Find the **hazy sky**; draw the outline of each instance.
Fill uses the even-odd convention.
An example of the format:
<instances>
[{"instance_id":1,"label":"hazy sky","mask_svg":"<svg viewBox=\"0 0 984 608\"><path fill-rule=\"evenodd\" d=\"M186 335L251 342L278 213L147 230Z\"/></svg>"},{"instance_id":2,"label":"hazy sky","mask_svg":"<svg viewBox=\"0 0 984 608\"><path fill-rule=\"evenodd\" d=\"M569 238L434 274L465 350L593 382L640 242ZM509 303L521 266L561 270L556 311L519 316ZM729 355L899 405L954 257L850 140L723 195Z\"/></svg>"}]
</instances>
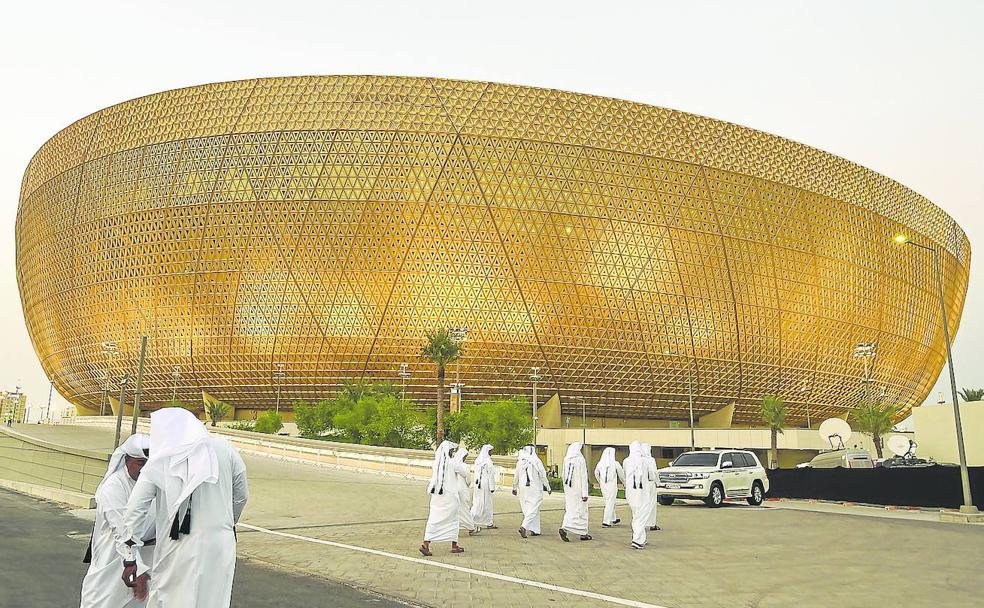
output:
<instances>
[{"instance_id":1,"label":"hazy sky","mask_svg":"<svg viewBox=\"0 0 984 608\"><path fill-rule=\"evenodd\" d=\"M533 85L622 98L702 114L788 137L850 159L904 183L948 211L969 235L974 253L970 290L954 353L959 386L984 386L984 264L984 177L984 1L889 1L660 2L454 2L292 1L288 0L89 2L12 2L4 6L0 28L0 224L6 237L0 246L0 388L23 386L36 417L47 401L48 385L24 327L14 270L14 224L22 174L31 156L50 136L79 117L120 101L166 89L216 81L276 75L335 74L425 75ZM929 400L947 387L939 381Z\"/></svg>"}]
</instances>

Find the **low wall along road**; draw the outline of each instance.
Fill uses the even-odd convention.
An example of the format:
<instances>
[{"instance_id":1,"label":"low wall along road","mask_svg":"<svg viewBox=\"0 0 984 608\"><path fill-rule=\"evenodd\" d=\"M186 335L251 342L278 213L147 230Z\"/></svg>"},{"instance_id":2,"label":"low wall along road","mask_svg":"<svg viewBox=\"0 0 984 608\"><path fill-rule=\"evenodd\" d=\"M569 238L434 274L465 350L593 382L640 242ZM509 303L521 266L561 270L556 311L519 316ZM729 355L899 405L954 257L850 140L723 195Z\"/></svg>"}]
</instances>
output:
<instances>
[{"instance_id":1,"label":"low wall along road","mask_svg":"<svg viewBox=\"0 0 984 608\"><path fill-rule=\"evenodd\" d=\"M92 506L92 497L107 468L109 452L75 448L56 444L4 427L0 427L0 486L13 490L77 506L88 508Z\"/></svg>"}]
</instances>

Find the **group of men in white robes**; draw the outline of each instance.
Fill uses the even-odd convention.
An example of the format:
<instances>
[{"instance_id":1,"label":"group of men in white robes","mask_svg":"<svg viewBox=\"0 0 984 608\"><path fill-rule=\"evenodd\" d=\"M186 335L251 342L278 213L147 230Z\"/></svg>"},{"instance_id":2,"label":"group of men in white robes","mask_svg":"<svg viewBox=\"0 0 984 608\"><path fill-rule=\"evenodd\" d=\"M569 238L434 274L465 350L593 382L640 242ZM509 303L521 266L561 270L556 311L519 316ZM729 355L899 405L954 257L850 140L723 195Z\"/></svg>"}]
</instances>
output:
<instances>
[{"instance_id":1,"label":"group of men in white robes","mask_svg":"<svg viewBox=\"0 0 984 608\"><path fill-rule=\"evenodd\" d=\"M146 605L150 608L222 608L230 605L236 558L236 525L248 498L245 464L233 446L227 440L209 435L201 422L184 408L166 408L152 413L150 436L133 435L113 454L107 474L96 493L97 511L91 547L91 564L83 583L81 608L127 608Z\"/></svg>"},{"instance_id":2,"label":"group of men in white robes","mask_svg":"<svg viewBox=\"0 0 984 608\"><path fill-rule=\"evenodd\" d=\"M451 542L451 551L458 554L465 550L458 545L458 530L465 529L474 535L484 527L493 528L492 494L495 489L495 467L491 459L492 446L484 445L472 468L473 483L470 479L465 461L467 450L445 440L436 450L428 491L430 495L430 511L420 552L426 556L432 555L431 542ZM647 531L659 530L657 523L658 487L658 468L649 445L634 441L629 447L629 456L620 464L616 459L615 447L606 448L594 470L605 504L601 527L610 528L622 522L615 512L619 483L623 484L627 501L631 510L632 548L641 549L647 545ZM588 496L590 488L586 461L582 453L583 444L576 442L570 445L562 465L561 476L565 500L565 514L558 534L564 542L570 542L572 535L583 541L593 540L589 530ZM518 497L523 517L518 533L524 538L542 535L540 513L545 493L550 495L551 489L545 468L532 445L520 449L514 474L512 493Z\"/></svg>"},{"instance_id":3,"label":"group of men in white robes","mask_svg":"<svg viewBox=\"0 0 984 608\"><path fill-rule=\"evenodd\" d=\"M418 551L425 556L431 556L431 542L451 542L451 553L461 553L465 550L458 543L460 529L466 529L470 535L477 535L483 527L494 529L492 495L495 490L495 469L491 459L492 445L484 445L471 470L465 462L468 450L451 441L443 441L436 451L432 467L432 473L427 489L430 499L430 508L423 541Z\"/></svg>"}]
</instances>

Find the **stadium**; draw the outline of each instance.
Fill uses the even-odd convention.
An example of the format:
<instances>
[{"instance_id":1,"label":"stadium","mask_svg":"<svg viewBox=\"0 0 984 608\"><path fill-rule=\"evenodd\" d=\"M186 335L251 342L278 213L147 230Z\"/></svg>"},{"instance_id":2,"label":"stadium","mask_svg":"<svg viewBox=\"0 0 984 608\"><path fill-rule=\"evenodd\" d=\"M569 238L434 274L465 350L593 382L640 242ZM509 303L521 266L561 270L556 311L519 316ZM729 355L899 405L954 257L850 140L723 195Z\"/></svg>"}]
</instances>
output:
<instances>
[{"instance_id":1,"label":"stadium","mask_svg":"<svg viewBox=\"0 0 984 608\"><path fill-rule=\"evenodd\" d=\"M563 415L590 416L601 424L650 425L687 420L689 401L701 416L733 404L734 424L760 425L759 404L765 394L783 396L795 421L844 414L866 393L903 404L903 414L926 398L946 359L933 256L901 248L892 238L900 232L940 252L951 334L958 330L970 265L969 241L957 224L926 198L885 176L806 145L722 121L627 101L523 86L412 77L315 76L248 80L182 88L127 101L86 116L53 136L33 157L24 175L16 226L17 278L27 327L40 361L57 390L85 414L97 414L124 374L135 375L141 335L149 338L141 404L151 410L175 398L200 403L203 393L233 405L239 418L291 401L331 396L346 380L392 381L421 405L433 404L437 374L419 354L429 331L465 327L465 357L447 373L462 384L464 400L531 394L531 370L538 367L540 404L554 397ZM876 356L855 357L858 344L874 345Z\"/></svg>"}]
</instances>

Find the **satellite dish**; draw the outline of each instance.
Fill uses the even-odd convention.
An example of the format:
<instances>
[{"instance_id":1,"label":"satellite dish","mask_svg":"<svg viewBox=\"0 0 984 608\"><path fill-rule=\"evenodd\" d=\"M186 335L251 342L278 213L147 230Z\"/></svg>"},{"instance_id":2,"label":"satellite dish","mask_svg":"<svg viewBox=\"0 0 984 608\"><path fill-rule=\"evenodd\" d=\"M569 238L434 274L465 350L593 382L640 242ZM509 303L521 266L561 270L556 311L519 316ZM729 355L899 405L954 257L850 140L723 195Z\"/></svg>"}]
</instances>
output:
<instances>
[{"instance_id":1,"label":"satellite dish","mask_svg":"<svg viewBox=\"0 0 984 608\"><path fill-rule=\"evenodd\" d=\"M819 434L824 440L828 441L832 449L845 449L845 442L849 440L852 434L852 430L849 424L845 420L838 418L830 418L823 421L819 427Z\"/></svg>"},{"instance_id":2,"label":"satellite dish","mask_svg":"<svg viewBox=\"0 0 984 608\"><path fill-rule=\"evenodd\" d=\"M907 436L899 435L894 435L889 437L887 443L889 450L899 457L905 457L909 455L910 451L914 451L914 443Z\"/></svg>"}]
</instances>

